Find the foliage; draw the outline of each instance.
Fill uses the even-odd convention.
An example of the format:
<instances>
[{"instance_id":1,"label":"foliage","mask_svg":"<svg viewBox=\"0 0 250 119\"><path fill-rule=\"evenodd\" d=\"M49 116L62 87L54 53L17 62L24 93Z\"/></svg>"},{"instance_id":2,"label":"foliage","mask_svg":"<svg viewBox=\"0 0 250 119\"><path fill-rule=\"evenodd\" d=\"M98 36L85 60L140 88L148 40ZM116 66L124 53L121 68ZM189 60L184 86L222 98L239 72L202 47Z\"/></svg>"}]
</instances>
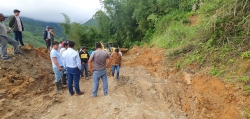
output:
<instances>
[{"instance_id":1,"label":"foliage","mask_svg":"<svg viewBox=\"0 0 250 119\"><path fill-rule=\"evenodd\" d=\"M210 74L214 75L218 77L220 77L224 72L224 70L222 70L220 71L217 67L213 67L211 71L210 70Z\"/></svg>"},{"instance_id":2,"label":"foliage","mask_svg":"<svg viewBox=\"0 0 250 119\"><path fill-rule=\"evenodd\" d=\"M43 31L44 31L46 26L48 26L53 27L56 35L55 38L57 41L63 38L64 38L64 34L62 32L62 28L58 26L58 23L46 22L32 19L24 17L21 17L22 20L24 25L25 30L21 33L23 33L23 40L25 44L31 44L35 47L40 47L45 46L45 43L43 39ZM10 33L9 36L13 38L14 38L14 33ZM8 26L8 19L5 20L5 25Z\"/></svg>"},{"instance_id":3,"label":"foliage","mask_svg":"<svg viewBox=\"0 0 250 119\"><path fill-rule=\"evenodd\" d=\"M246 51L241 54L241 57L244 58L250 58L250 50L248 51Z\"/></svg>"},{"instance_id":4,"label":"foliage","mask_svg":"<svg viewBox=\"0 0 250 119\"><path fill-rule=\"evenodd\" d=\"M84 24L80 24L75 22L71 22L70 18L66 15L67 14L62 13L65 19L64 22L60 23L60 26L62 26L64 30L64 34L66 35L68 40L72 40L76 42L76 45L77 49L81 47L82 46L86 46L93 49L95 42L99 42L100 40L99 34L99 30L95 27L94 26L90 27Z\"/></svg>"}]
</instances>

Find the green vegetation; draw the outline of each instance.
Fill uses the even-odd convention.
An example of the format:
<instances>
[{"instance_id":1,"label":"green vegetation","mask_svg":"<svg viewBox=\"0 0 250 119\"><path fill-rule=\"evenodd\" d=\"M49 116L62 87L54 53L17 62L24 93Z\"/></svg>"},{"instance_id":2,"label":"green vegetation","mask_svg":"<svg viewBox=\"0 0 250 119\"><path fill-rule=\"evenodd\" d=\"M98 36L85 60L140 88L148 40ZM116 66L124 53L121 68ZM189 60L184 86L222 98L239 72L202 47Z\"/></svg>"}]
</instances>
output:
<instances>
[{"instance_id":1,"label":"green vegetation","mask_svg":"<svg viewBox=\"0 0 250 119\"><path fill-rule=\"evenodd\" d=\"M45 47L45 44L43 38L43 31L44 31L46 26L49 26L54 28L55 34L56 34L55 39L56 40L58 41L63 39L64 37L63 30L58 24L60 23L56 23L40 21L24 17L21 17L22 21L23 21L25 30L24 29L23 36L23 40L25 44L31 44L35 47ZM8 19L5 20L6 28L8 25ZM14 38L14 33L12 33L11 32L10 37Z\"/></svg>"}]
</instances>

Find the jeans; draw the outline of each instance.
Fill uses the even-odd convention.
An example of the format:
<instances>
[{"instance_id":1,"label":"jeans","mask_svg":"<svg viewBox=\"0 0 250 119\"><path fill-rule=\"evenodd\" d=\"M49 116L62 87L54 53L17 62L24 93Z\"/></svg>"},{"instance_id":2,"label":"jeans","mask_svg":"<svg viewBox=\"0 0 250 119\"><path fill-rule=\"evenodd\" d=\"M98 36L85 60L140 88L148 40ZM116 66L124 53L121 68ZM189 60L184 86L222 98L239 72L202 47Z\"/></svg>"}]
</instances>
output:
<instances>
[{"instance_id":1,"label":"jeans","mask_svg":"<svg viewBox=\"0 0 250 119\"><path fill-rule=\"evenodd\" d=\"M62 75L62 71L59 71L57 67L52 69L54 70L53 71L55 75L55 82L60 82L60 78L61 80L63 73Z\"/></svg>"},{"instance_id":2,"label":"jeans","mask_svg":"<svg viewBox=\"0 0 250 119\"><path fill-rule=\"evenodd\" d=\"M15 37L15 39L18 43L18 40L23 47L24 45L22 38L22 32L20 31L14 31Z\"/></svg>"},{"instance_id":3,"label":"jeans","mask_svg":"<svg viewBox=\"0 0 250 119\"><path fill-rule=\"evenodd\" d=\"M18 42L9 37L1 36L0 34L0 54L2 58L8 58L7 49L7 43L8 43L13 46L14 50L14 54L15 53L19 52Z\"/></svg>"},{"instance_id":4,"label":"jeans","mask_svg":"<svg viewBox=\"0 0 250 119\"><path fill-rule=\"evenodd\" d=\"M99 81L101 77L103 84L103 89L104 95L107 95L108 93L108 84L107 71L105 70L95 70L93 73L93 88L92 92L94 97L98 96L97 95L99 85Z\"/></svg>"},{"instance_id":5,"label":"jeans","mask_svg":"<svg viewBox=\"0 0 250 119\"><path fill-rule=\"evenodd\" d=\"M50 49L51 43L51 39L45 40L46 42L46 47L49 51Z\"/></svg>"},{"instance_id":6,"label":"jeans","mask_svg":"<svg viewBox=\"0 0 250 119\"><path fill-rule=\"evenodd\" d=\"M85 76L88 77L88 63L84 63L86 64L82 64L81 71L81 75L83 78L83 74L85 70Z\"/></svg>"},{"instance_id":7,"label":"jeans","mask_svg":"<svg viewBox=\"0 0 250 119\"><path fill-rule=\"evenodd\" d=\"M116 77L117 81L119 77L120 67L119 65L115 66L116 65L112 65L112 75L113 77L116 69L117 74Z\"/></svg>"},{"instance_id":8,"label":"jeans","mask_svg":"<svg viewBox=\"0 0 250 119\"><path fill-rule=\"evenodd\" d=\"M62 70L63 75L62 76L62 84L66 85L67 84L66 81L66 72L65 74L66 69L64 67Z\"/></svg>"},{"instance_id":9,"label":"jeans","mask_svg":"<svg viewBox=\"0 0 250 119\"><path fill-rule=\"evenodd\" d=\"M67 67L66 70L67 70L68 84L69 93L71 94L75 94L74 93L72 85L74 81L74 85L76 93L80 93L79 83L80 75L81 72L80 69L76 68L71 68Z\"/></svg>"}]
</instances>

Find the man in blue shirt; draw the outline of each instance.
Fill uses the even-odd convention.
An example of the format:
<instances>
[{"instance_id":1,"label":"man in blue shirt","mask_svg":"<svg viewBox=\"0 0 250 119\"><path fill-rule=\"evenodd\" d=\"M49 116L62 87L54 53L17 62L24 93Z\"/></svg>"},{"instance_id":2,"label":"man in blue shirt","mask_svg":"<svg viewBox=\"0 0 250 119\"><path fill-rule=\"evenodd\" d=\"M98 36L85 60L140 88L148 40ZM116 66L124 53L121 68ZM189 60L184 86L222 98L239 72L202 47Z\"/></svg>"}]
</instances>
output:
<instances>
[{"instance_id":1,"label":"man in blue shirt","mask_svg":"<svg viewBox=\"0 0 250 119\"><path fill-rule=\"evenodd\" d=\"M56 89L57 93L62 93L62 91L60 89L60 80L62 76L62 72L63 64L60 53L58 51L59 43L56 41L52 43L53 48L50 53L50 57L52 62L52 65L55 76L55 81Z\"/></svg>"},{"instance_id":2,"label":"man in blue shirt","mask_svg":"<svg viewBox=\"0 0 250 119\"><path fill-rule=\"evenodd\" d=\"M62 57L64 66L66 69L68 80L68 87L70 95L74 95L73 87L72 86L74 80L74 84L75 90L77 95L81 95L84 94L84 93L80 91L79 84L81 69L81 61L78 52L74 50L75 44L75 42L73 41L69 41L68 44L69 48L65 51L63 52Z\"/></svg>"}]
</instances>

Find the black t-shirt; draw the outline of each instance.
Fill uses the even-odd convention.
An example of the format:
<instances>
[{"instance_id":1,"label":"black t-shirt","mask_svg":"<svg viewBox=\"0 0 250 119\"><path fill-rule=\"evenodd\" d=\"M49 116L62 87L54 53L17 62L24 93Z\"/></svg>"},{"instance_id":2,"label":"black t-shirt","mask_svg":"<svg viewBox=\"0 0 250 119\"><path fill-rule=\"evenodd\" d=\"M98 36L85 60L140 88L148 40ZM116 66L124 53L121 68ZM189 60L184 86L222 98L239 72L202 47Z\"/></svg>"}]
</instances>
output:
<instances>
[{"instance_id":1,"label":"black t-shirt","mask_svg":"<svg viewBox=\"0 0 250 119\"><path fill-rule=\"evenodd\" d=\"M81 62L87 63L89 58L90 57L88 52L84 52L80 51L79 53L80 59L81 57Z\"/></svg>"}]
</instances>

